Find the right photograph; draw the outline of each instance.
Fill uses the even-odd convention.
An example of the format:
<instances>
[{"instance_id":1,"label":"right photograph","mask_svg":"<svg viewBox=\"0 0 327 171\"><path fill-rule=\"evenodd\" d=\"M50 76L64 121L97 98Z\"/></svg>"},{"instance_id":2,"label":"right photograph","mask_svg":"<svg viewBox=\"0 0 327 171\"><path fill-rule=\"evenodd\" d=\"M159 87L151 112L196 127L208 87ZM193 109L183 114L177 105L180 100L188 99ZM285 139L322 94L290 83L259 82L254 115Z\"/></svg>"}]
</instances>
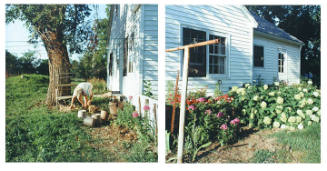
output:
<instances>
[{"instance_id":1,"label":"right photograph","mask_svg":"<svg viewBox=\"0 0 327 171\"><path fill-rule=\"evenodd\" d=\"M320 66L320 26L321 22L320 13L320 5L282 5L278 6L264 5L259 6L243 5L167 5L165 9L165 59L166 101L165 105L166 113L165 125L166 163L321 163L320 114L321 103L320 83L321 73Z\"/></svg>"}]
</instances>

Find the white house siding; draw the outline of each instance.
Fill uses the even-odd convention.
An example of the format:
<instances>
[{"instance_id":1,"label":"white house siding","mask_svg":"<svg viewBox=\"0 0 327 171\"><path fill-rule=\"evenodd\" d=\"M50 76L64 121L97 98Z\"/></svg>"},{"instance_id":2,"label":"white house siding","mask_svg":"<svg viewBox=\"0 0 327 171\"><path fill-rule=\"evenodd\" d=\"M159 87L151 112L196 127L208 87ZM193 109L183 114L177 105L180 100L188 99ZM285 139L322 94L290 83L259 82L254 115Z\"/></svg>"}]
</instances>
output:
<instances>
[{"instance_id":1,"label":"white house siding","mask_svg":"<svg viewBox=\"0 0 327 171\"><path fill-rule=\"evenodd\" d=\"M153 93L155 97L157 97L158 87L158 6L156 5L143 5L143 23L143 27L142 25L144 35L142 36L144 37L143 42L143 53L142 57L143 57L142 63L143 67L143 81L149 81L151 82L151 86L152 92ZM144 86L142 89L143 89L144 92Z\"/></svg>"},{"instance_id":2,"label":"white house siding","mask_svg":"<svg viewBox=\"0 0 327 171\"><path fill-rule=\"evenodd\" d=\"M142 37L140 33L141 33L141 21L142 9L140 6L136 5L124 5L124 7L127 13L126 18L126 23L125 38L128 37L128 60L133 59L132 60L133 62L133 72L131 72L127 71L127 75L123 77L123 82L122 89L121 93L128 97L129 96L134 96L139 95L140 86L142 82L139 78L140 62L141 53L142 49ZM123 63L122 61L121 66L123 69ZM129 63L128 61L126 62Z\"/></svg>"},{"instance_id":3,"label":"white house siding","mask_svg":"<svg viewBox=\"0 0 327 171\"><path fill-rule=\"evenodd\" d=\"M121 79L123 70L121 66L123 62L123 43L125 32L125 21L127 13L126 12L123 7L118 6L118 7L114 12L113 21L109 43L108 50L108 69L109 71L109 57L111 53L113 54L112 69L112 75L110 76L108 71L107 75L107 86L110 90L115 91L121 91L122 82Z\"/></svg>"},{"instance_id":4,"label":"white house siding","mask_svg":"<svg viewBox=\"0 0 327 171\"><path fill-rule=\"evenodd\" d=\"M214 77L207 72L206 77L197 78L189 77L188 91L194 91L203 88L207 88L207 94L209 95L213 94L217 81L222 79L222 90L226 92L232 86L239 86L244 83L251 82L252 76L252 39L253 27L250 21L246 16L241 6L214 6L210 5L196 6L188 5L184 6L170 5L166 7L166 49L173 48L182 45L183 41L182 34L182 27L186 27L198 30L212 32L226 36L228 45L227 48L227 72L225 76L219 77ZM176 78L177 70L182 70L182 56L183 52L181 51L166 53L166 81L174 81Z\"/></svg>"},{"instance_id":5,"label":"white house siding","mask_svg":"<svg viewBox=\"0 0 327 171\"><path fill-rule=\"evenodd\" d=\"M281 80L278 76L278 57L279 49L286 51L287 59L285 62L286 63L285 70L285 81L291 84L298 83L300 82L300 49L299 45L296 45L281 41L271 39L261 35L254 33L254 45L264 46L264 67L253 67L253 79L256 80L259 75L263 82L269 84L276 80Z\"/></svg>"}]
</instances>

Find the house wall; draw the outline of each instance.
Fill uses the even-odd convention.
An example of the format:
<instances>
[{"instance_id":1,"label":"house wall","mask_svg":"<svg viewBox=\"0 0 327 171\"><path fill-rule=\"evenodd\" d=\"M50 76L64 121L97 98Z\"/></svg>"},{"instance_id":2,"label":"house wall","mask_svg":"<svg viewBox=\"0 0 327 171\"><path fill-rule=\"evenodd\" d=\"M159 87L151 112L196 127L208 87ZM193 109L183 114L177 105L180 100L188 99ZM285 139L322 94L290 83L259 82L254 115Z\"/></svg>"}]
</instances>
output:
<instances>
[{"instance_id":1,"label":"house wall","mask_svg":"<svg viewBox=\"0 0 327 171\"><path fill-rule=\"evenodd\" d=\"M188 91L195 91L202 88L206 88L208 96L209 95L213 94L218 80L222 80L221 90L226 92L232 86L240 86L244 83L252 82L252 49L253 29L253 25L240 6L214 6L210 5L196 6L188 5L184 6L172 5L168 5L166 8L166 49L173 48L183 45L182 28L187 27L193 29L210 32L227 37L227 70L226 74L221 76L213 75L209 75L207 70L206 77L197 78L189 77ZM181 51L166 53L166 81L175 81L178 68L182 72L183 52Z\"/></svg>"},{"instance_id":2,"label":"house wall","mask_svg":"<svg viewBox=\"0 0 327 171\"><path fill-rule=\"evenodd\" d=\"M278 56L279 50L285 51L287 56L285 63L286 63L285 70L285 78L287 82L292 84L300 82L300 54L301 48L297 45L291 44L286 42L270 39L266 37L255 33L254 36L254 44L259 45L264 47L264 67L253 67L253 79L256 80L260 76L263 82L269 84L276 80L283 80L278 75Z\"/></svg>"},{"instance_id":3,"label":"house wall","mask_svg":"<svg viewBox=\"0 0 327 171\"><path fill-rule=\"evenodd\" d=\"M143 53L142 57L143 57L142 63L143 67L142 76L143 74L143 80L151 83L151 87L152 91L156 99L158 92L158 6L156 5L143 5L143 12L144 10L143 17L143 34L144 32L143 38L144 36L143 43ZM142 91L144 91L144 87L142 87Z\"/></svg>"}]
</instances>

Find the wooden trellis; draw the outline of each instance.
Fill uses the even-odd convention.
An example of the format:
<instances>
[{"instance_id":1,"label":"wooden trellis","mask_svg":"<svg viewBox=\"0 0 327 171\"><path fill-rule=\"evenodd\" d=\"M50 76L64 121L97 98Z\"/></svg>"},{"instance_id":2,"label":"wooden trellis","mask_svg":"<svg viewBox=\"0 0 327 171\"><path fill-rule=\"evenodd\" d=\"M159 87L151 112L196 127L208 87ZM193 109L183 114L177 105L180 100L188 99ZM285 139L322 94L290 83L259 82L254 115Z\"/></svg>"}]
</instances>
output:
<instances>
[{"instance_id":1,"label":"wooden trellis","mask_svg":"<svg viewBox=\"0 0 327 171\"><path fill-rule=\"evenodd\" d=\"M209 45L214 44L216 44L220 41L217 39L213 39L215 40L211 40L203 42L192 44L170 49L167 49L166 52L171 52L180 50L184 50L183 72L182 83L182 90L180 106L180 115L179 128L178 143L177 162L178 163L182 163L183 152L184 138L184 133L185 117L185 113L186 105L185 107L187 91L188 80L188 76L189 56L189 49L191 48Z\"/></svg>"}]
</instances>

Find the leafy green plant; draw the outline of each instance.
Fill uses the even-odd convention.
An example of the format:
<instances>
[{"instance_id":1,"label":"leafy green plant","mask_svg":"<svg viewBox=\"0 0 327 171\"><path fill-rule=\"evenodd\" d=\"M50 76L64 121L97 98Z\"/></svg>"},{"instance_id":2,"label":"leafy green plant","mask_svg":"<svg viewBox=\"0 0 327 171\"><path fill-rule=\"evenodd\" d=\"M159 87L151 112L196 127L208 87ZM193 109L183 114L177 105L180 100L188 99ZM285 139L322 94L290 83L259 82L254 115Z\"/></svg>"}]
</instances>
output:
<instances>
[{"instance_id":1,"label":"leafy green plant","mask_svg":"<svg viewBox=\"0 0 327 171\"><path fill-rule=\"evenodd\" d=\"M153 98L152 88L151 81L149 80L145 80L144 83L144 90L143 94L146 96L151 98L152 96Z\"/></svg>"}]
</instances>

